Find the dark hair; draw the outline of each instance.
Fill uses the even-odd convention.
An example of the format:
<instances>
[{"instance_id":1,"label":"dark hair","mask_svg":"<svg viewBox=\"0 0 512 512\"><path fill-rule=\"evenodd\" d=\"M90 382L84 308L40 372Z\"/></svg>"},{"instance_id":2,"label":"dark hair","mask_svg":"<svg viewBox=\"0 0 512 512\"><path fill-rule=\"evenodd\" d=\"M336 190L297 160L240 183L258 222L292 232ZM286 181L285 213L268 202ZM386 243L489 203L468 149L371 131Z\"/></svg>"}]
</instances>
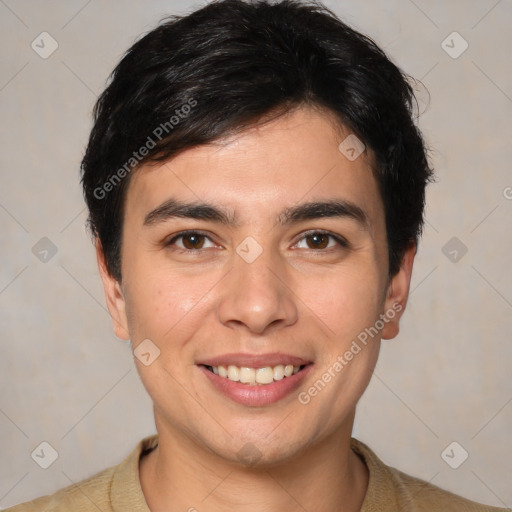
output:
<instances>
[{"instance_id":1,"label":"dark hair","mask_svg":"<svg viewBox=\"0 0 512 512\"><path fill-rule=\"evenodd\" d=\"M111 75L109 84L94 107L94 124L81 166L84 194L89 210L89 226L103 246L108 272L121 281L121 239L125 198L132 170L143 163L165 160L186 149L210 142L253 125L265 117L281 115L303 105L311 105L328 110L370 148L375 158L375 174L385 208L390 277L398 271L405 249L417 241L422 231L426 184L432 177L422 136L414 121L415 96L408 78L371 39L350 28L325 7L316 3L288 0L272 3L265 1L219 0L183 17L171 16L129 48Z\"/></svg>"}]
</instances>

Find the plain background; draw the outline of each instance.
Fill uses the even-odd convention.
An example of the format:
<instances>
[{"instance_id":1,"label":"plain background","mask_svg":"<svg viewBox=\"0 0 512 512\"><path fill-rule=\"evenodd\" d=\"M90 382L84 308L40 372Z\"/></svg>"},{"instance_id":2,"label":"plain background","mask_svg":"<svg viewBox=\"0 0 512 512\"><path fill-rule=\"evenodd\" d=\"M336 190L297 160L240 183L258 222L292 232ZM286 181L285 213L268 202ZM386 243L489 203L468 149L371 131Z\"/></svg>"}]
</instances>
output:
<instances>
[{"instance_id":1,"label":"plain background","mask_svg":"<svg viewBox=\"0 0 512 512\"><path fill-rule=\"evenodd\" d=\"M510 363L512 354L512 145L511 0L382 0L332 0L325 3L356 28L372 36L404 71L423 81L431 97L418 87L422 127L439 180L428 191L427 224L414 269L412 291L399 338L384 343L375 375L359 406L354 435L371 446L386 463L476 501L512 508L512 384ZM1 398L0 403L0 506L5 508L76 482L124 459L140 438L155 432L151 404L136 373L128 343L115 339L105 305L92 245L85 228L86 214L79 184L79 165L91 125L91 109L109 74L125 50L164 15L185 13L202 2L178 1L30 1L0 0L0 118L0 243L2 258L0 269ZM30 454L44 440L57 450L59 457L46 471L36 464ZM440 455L455 440L470 455L458 469L452 469ZM58 49L45 60L30 47L44 30L58 42ZM44 236L51 240L57 252L44 263L33 248ZM453 58L466 44L469 48L457 58Z\"/></svg>"}]
</instances>

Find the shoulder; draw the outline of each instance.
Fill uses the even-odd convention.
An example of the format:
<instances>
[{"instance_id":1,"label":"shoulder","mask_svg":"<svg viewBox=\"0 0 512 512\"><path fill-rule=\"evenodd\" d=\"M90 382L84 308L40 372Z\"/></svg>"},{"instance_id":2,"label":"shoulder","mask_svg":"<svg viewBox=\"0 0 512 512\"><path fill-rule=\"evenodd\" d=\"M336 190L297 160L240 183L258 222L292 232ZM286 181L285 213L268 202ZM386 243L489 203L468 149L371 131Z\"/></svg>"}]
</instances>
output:
<instances>
[{"instance_id":1,"label":"shoulder","mask_svg":"<svg viewBox=\"0 0 512 512\"><path fill-rule=\"evenodd\" d=\"M51 495L43 496L31 501L9 508L6 512L99 512L97 511L108 512L129 510L134 511L149 512L140 484L138 467L141 455L155 448L158 443L158 435L151 435L141 440L124 460L119 465L108 468L84 480L61 489Z\"/></svg>"},{"instance_id":2,"label":"shoulder","mask_svg":"<svg viewBox=\"0 0 512 512\"><path fill-rule=\"evenodd\" d=\"M69 511L84 512L101 510L105 512L111 511L110 502L110 489L112 480L117 466L104 470L78 483L65 487L50 495L43 496L8 509L6 512L59 512Z\"/></svg>"},{"instance_id":3,"label":"shoulder","mask_svg":"<svg viewBox=\"0 0 512 512\"><path fill-rule=\"evenodd\" d=\"M494 507L469 500L422 480L404 473L394 468L390 467L388 468L395 481L404 487L406 499L414 503L418 511L425 512L435 510L442 510L446 512L457 512L461 511L474 512L503 512L509 509Z\"/></svg>"},{"instance_id":4,"label":"shoulder","mask_svg":"<svg viewBox=\"0 0 512 512\"><path fill-rule=\"evenodd\" d=\"M428 482L404 473L398 469L385 465L369 447L356 439L352 439L351 445L353 450L363 459L369 470L369 479L367 491L361 512L406 510L410 512L428 512L439 510L446 512L503 512L509 509L493 507L477 503L440 488Z\"/></svg>"}]
</instances>

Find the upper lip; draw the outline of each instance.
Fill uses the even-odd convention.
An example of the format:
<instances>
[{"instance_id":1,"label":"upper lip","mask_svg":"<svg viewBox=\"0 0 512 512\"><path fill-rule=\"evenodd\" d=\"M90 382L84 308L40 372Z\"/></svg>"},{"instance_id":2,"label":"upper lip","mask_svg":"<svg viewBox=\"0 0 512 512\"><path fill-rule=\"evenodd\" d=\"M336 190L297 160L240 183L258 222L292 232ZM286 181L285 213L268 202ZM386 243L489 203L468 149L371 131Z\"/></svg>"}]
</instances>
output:
<instances>
[{"instance_id":1,"label":"upper lip","mask_svg":"<svg viewBox=\"0 0 512 512\"><path fill-rule=\"evenodd\" d=\"M233 353L231 354L225 354L204 359L197 362L198 365L213 366L211 367L234 365L240 367L258 368L267 367L273 367L279 365L284 365L303 366L312 362L301 357L280 353L257 354L239 353Z\"/></svg>"}]
</instances>

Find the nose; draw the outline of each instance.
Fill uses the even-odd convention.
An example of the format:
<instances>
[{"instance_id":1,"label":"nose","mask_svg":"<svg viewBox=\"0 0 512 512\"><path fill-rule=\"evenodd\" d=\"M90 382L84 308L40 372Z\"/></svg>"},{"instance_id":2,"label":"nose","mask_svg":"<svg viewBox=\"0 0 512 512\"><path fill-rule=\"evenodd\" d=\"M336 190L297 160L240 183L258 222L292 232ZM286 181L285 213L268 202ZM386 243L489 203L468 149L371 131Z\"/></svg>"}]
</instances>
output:
<instances>
[{"instance_id":1,"label":"nose","mask_svg":"<svg viewBox=\"0 0 512 512\"><path fill-rule=\"evenodd\" d=\"M249 263L237 255L234 255L234 268L229 272L224 281L223 291L218 311L220 321L225 325L234 329L245 329L254 334L265 334L269 331L281 327L292 325L298 320L298 310L294 295L287 282L286 269L276 254L271 254L269 250L265 250L256 260Z\"/></svg>"}]
</instances>

